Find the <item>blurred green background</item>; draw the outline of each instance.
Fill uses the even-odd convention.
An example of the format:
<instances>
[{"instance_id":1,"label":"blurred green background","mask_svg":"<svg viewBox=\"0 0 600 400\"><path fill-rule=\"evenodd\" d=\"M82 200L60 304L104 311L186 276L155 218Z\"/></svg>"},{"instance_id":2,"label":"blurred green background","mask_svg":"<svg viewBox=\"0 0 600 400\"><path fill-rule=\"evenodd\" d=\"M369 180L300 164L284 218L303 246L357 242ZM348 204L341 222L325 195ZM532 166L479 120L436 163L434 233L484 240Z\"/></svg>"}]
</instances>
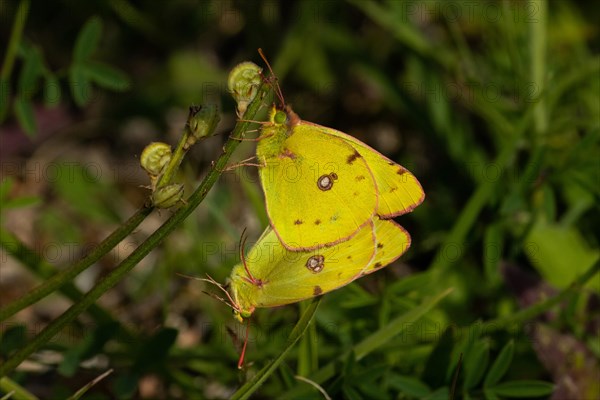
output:
<instances>
[{"instance_id":1,"label":"blurred green background","mask_svg":"<svg viewBox=\"0 0 600 400\"><path fill-rule=\"evenodd\" d=\"M262 47L276 72L286 100L303 119L352 134L410 170L421 181L428 198L414 212L397 219L412 235L412 247L405 256L381 271L325 296L307 334L252 398L325 398L368 399L457 398L599 398L600 279L597 273L582 287L567 288L600 259L600 78L599 3L583 1L218 1L183 0L7 1L0 2L1 95L0 106L2 233L0 305L17 300L54 272L78 260L139 208L148 196L148 178L139 166L139 154L151 140L176 144L191 105L217 104L222 118L215 135L199 143L187 155L178 178L190 194L216 158L236 122L235 104L226 87L228 71L247 59L264 66L256 50ZM238 241L244 227L255 240L267 223L255 167L225 172L203 203L179 228L96 303L113 317L110 323L91 312L81 316L0 383L0 398L15 384L23 386L7 398L65 399L110 368L114 371L86 392L85 399L141 398L226 399L281 351L305 304L257 311L253 319L246 370L235 367L244 330L225 305L202 293L208 285L176 275L212 276L222 283L238 258ZM1 323L0 361L8 358L71 304L59 291ZM172 214L168 209L151 214L132 235L73 281L85 293ZM390 322L452 286L453 292L418 321L411 321L365 356L338 356L372 335L390 332ZM243 142L231 162L253 156L255 143ZM565 292L564 301L553 307L546 299ZM327 365L331 377L323 380L315 372ZM17 241L27 248L18 254L13 249ZM537 306L525 318L519 312Z\"/></svg>"}]
</instances>

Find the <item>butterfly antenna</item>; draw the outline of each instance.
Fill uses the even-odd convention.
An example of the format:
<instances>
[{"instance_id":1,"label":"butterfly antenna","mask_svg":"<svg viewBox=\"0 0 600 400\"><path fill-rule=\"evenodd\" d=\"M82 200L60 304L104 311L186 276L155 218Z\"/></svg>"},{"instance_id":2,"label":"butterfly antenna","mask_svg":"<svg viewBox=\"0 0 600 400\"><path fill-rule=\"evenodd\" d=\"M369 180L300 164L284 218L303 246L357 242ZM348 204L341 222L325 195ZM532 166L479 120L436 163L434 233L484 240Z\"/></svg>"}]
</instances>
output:
<instances>
[{"instance_id":1,"label":"butterfly antenna","mask_svg":"<svg viewBox=\"0 0 600 400\"><path fill-rule=\"evenodd\" d=\"M223 303L235 311L239 311L236 307L231 304L225 299L213 293L207 292L208 291L203 291L201 292L213 298L214 299L219 301Z\"/></svg>"},{"instance_id":2,"label":"butterfly antenna","mask_svg":"<svg viewBox=\"0 0 600 400\"><path fill-rule=\"evenodd\" d=\"M281 103L282 107L285 107L285 101L277 78L275 74L262 49L263 48L259 48L258 51L261 57L267 66L273 78L274 78L276 93Z\"/></svg>"},{"instance_id":3,"label":"butterfly antenna","mask_svg":"<svg viewBox=\"0 0 600 400\"><path fill-rule=\"evenodd\" d=\"M256 285L258 281L256 280L250 271L248 267L246 262L245 251L245 245L247 238L246 234L245 236L246 229L245 227L240 238L239 248L240 250L240 260L242 261L245 270L251 283Z\"/></svg>"},{"instance_id":4,"label":"butterfly antenna","mask_svg":"<svg viewBox=\"0 0 600 400\"><path fill-rule=\"evenodd\" d=\"M194 278L201 281L203 281L208 282L214 285L224 292L229 302L229 304L225 300L224 303L229 305L234 310L239 312L240 311L238 306L229 293L222 285L214 280L210 275L206 274L207 278L208 279L202 278Z\"/></svg>"},{"instance_id":5,"label":"butterfly antenna","mask_svg":"<svg viewBox=\"0 0 600 400\"><path fill-rule=\"evenodd\" d=\"M248 340L249 336L250 324L250 318L249 320L248 318L247 323L245 338L244 343L240 357L238 361L238 366L237 364L238 369L242 369L243 367L245 356Z\"/></svg>"}]
</instances>

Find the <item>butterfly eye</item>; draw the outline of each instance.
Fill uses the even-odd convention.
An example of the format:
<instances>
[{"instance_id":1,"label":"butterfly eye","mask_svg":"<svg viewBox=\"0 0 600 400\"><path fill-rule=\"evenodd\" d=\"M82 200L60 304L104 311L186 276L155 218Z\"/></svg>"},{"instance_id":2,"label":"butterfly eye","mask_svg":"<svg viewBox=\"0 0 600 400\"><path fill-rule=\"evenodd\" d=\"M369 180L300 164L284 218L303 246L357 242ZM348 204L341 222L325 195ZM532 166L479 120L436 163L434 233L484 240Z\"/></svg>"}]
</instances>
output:
<instances>
[{"instance_id":1,"label":"butterfly eye","mask_svg":"<svg viewBox=\"0 0 600 400\"><path fill-rule=\"evenodd\" d=\"M324 256L320 255L314 255L316 256L311 256L307 261L305 265L311 272L315 273L319 273L324 267Z\"/></svg>"},{"instance_id":2,"label":"butterfly eye","mask_svg":"<svg viewBox=\"0 0 600 400\"><path fill-rule=\"evenodd\" d=\"M283 124L287 122L287 115L284 111L278 110L275 114L273 118L274 123L279 124Z\"/></svg>"},{"instance_id":3,"label":"butterfly eye","mask_svg":"<svg viewBox=\"0 0 600 400\"><path fill-rule=\"evenodd\" d=\"M336 173L332 173L328 175L322 175L322 176L318 178L317 185L319 189L323 191L327 191L331 189L333 186L334 180L335 180L339 179Z\"/></svg>"}]
</instances>

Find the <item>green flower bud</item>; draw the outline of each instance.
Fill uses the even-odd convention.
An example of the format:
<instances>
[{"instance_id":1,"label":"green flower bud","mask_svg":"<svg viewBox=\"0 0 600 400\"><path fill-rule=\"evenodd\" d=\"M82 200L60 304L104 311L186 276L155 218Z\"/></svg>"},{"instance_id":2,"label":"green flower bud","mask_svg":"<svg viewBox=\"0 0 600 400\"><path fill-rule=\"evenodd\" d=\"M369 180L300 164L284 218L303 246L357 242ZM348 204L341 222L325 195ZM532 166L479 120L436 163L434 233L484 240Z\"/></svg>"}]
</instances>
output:
<instances>
[{"instance_id":1,"label":"green flower bud","mask_svg":"<svg viewBox=\"0 0 600 400\"><path fill-rule=\"evenodd\" d=\"M228 88L237 103L237 112L240 117L244 114L249 104L255 97L261 82L261 76L262 68L251 62L243 62L239 64L230 72L228 80Z\"/></svg>"},{"instance_id":2,"label":"green flower bud","mask_svg":"<svg viewBox=\"0 0 600 400\"><path fill-rule=\"evenodd\" d=\"M188 138L184 148L186 150L193 145L196 141L205 137L212 133L220 120L218 109L215 105L207 105L200 107L190 107L190 116L188 119L189 129L191 134Z\"/></svg>"},{"instance_id":3,"label":"green flower bud","mask_svg":"<svg viewBox=\"0 0 600 400\"><path fill-rule=\"evenodd\" d=\"M152 142L144 149L140 157L140 164L152 178L158 176L169 162L171 158L171 147L165 143L159 142Z\"/></svg>"},{"instance_id":4,"label":"green flower bud","mask_svg":"<svg viewBox=\"0 0 600 400\"><path fill-rule=\"evenodd\" d=\"M182 201L184 190L184 186L181 184L171 184L166 186L158 188L153 192L151 197L152 199L153 205L159 208L169 208L173 206Z\"/></svg>"}]
</instances>

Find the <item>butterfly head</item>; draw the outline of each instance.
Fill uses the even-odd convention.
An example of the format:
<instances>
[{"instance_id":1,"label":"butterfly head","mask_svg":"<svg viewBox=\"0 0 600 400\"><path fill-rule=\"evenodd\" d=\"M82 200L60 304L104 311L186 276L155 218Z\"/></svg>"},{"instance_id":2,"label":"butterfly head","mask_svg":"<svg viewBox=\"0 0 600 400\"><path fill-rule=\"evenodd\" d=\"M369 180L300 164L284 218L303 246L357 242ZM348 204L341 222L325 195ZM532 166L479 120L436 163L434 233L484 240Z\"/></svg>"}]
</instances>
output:
<instances>
[{"instance_id":1,"label":"butterfly head","mask_svg":"<svg viewBox=\"0 0 600 400\"><path fill-rule=\"evenodd\" d=\"M255 309L251 302L247 300L246 292L248 283L244 278L240 279L240 275L233 275L229 283L229 287L231 303L231 307L233 311L234 318L241 322L251 316Z\"/></svg>"},{"instance_id":2,"label":"butterfly head","mask_svg":"<svg viewBox=\"0 0 600 400\"><path fill-rule=\"evenodd\" d=\"M275 106L273 106L270 111L269 116L269 121L274 125L283 125L287 123L288 118L287 113L283 110L279 109Z\"/></svg>"},{"instance_id":3,"label":"butterfly head","mask_svg":"<svg viewBox=\"0 0 600 400\"><path fill-rule=\"evenodd\" d=\"M272 125L277 126L284 126L292 127L298 124L301 120L299 116L294 112L290 106L286 106L282 109L277 107L274 104L270 111L269 116L269 121Z\"/></svg>"}]
</instances>

